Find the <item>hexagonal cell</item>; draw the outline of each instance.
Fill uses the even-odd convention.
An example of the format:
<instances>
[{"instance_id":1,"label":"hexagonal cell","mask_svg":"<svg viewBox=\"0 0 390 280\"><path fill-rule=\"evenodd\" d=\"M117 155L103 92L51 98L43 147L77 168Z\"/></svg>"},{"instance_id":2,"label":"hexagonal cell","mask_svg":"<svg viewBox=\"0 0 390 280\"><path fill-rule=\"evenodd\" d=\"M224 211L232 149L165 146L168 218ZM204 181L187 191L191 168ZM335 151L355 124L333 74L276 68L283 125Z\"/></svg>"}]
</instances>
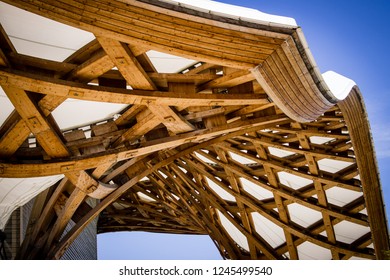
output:
<instances>
[{"instance_id":1,"label":"hexagonal cell","mask_svg":"<svg viewBox=\"0 0 390 280\"><path fill-rule=\"evenodd\" d=\"M256 232L260 235L274 248L281 245L281 244L285 243L285 237L283 229L260 214L255 212L251 214L252 216Z\"/></svg>"},{"instance_id":2,"label":"hexagonal cell","mask_svg":"<svg viewBox=\"0 0 390 280\"><path fill-rule=\"evenodd\" d=\"M196 157L197 157L202 161L206 163L212 164L216 164L217 163L213 161L197 152L195 152ZM206 150L205 152L207 152Z\"/></svg>"},{"instance_id":3,"label":"hexagonal cell","mask_svg":"<svg viewBox=\"0 0 390 280\"><path fill-rule=\"evenodd\" d=\"M288 205L289 215L290 213L290 219L294 222L304 227L307 227L318 221L322 219L322 214L319 212L302 205L295 203Z\"/></svg>"},{"instance_id":4,"label":"hexagonal cell","mask_svg":"<svg viewBox=\"0 0 390 280\"><path fill-rule=\"evenodd\" d=\"M273 155L281 158L293 155L296 153L280 149L279 148L269 147L268 149L270 153L271 154Z\"/></svg>"},{"instance_id":5,"label":"hexagonal cell","mask_svg":"<svg viewBox=\"0 0 390 280\"><path fill-rule=\"evenodd\" d=\"M311 143L316 144L320 144L318 145L324 144L330 141L334 140L334 138L328 137L314 136L310 136L309 138Z\"/></svg>"},{"instance_id":6,"label":"hexagonal cell","mask_svg":"<svg viewBox=\"0 0 390 280\"><path fill-rule=\"evenodd\" d=\"M299 176L288 173L284 171L281 171L277 173L277 174L279 178L279 182L284 185L293 189L297 190L308 185L313 183L313 181Z\"/></svg>"},{"instance_id":7,"label":"hexagonal cell","mask_svg":"<svg viewBox=\"0 0 390 280\"><path fill-rule=\"evenodd\" d=\"M350 190L349 190L335 186L325 191L326 193L327 199L329 203L342 207L358 198L363 195L363 193Z\"/></svg>"},{"instance_id":8,"label":"hexagonal cell","mask_svg":"<svg viewBox=\"0 0 390 280\"><path fill-rule=\"evenodd\" d=\"M176 73L184 68L186 68L192 65L197 61L189 59L188 59L165 53L160 52L153 50L151 50L146 53L152 62L153 65L159 73Z\"/></svg>"},{"instance_id":9,"label":"hexagonal cell","mask_svg":"<svg viewBox=\"0 0 390 280\"><path fill-rule=\"evenodd\" d=\"M249 251L249 247L247 239L243 233L235 226L218 210L217 211L218 215L222 225L226 230L230 237L241 247L248 251Z\"/></svg>"},{"instance_id":10,"label":"hexagonal cell","mask_svg":"<svg viewBox=\"0 0 390 280\"><path fill-rule=\"evenodd\" d=\"M304 260L328 260L332 259L332 255L330 250L322 247L310 242L306 241L298 246L297 248L299 257L299 259Z\"/></svg>"},{"instance_id":11,"label":"hexagonal cell","mask_svg":"<svg viewBox=\"0 0 390 280\"><path fill-rule=\"evenodd\" d=\"M370 228L365 226L359 225L351 222L345 221L341 221L341 222L335 225L334 228L335 233L337 242L338 241L340 241L345 243L350 244L370 231Z\"/></svg>"},{"instance_id":12,"label":"hexagonal cell","mask_svg":"<svg viewBox=\"0 0 390 280\"><path fill-rule=\"evenodd\" d=\"M208 184L211 189L220 197L225 200L230 201L236 201L235 197L229 193L221 187L214 182L208 178L206 178Z\"/></svg>"},{"instance_id":13,"label":"hexagonal cell","mask_svg":"<svg viewBox=\"0 0 390 280\"><path fill-rule=\"evenodd\" d=\"M257 185L250 181L244 178L240 178L241 183L245 191L247 192L256 198L260 200L261 200L274 197L273 196L273 193L270 191L258 185Z\"/></svg>"},{"instance_id":14,"label":"hexagonal cell","mask_svg":"<svg viewBox=\"0 0 390 280\"><path fill-rule=\"evenodd\" d=\"M248 158L238 154L231 152L229 152L230 155L232 159L242 164L256 164L256 162Z\"/></svg>"},{"instance_id":15,"label":"hexagonal cell","mask_svg":"<svg viewBox=\"0 0 390 280\"><path fill-rule=\"evenodd\" d=\"M322 159L317 161L319 169L324 171L332 173L336 173L341 170L353 164L354 163L342 161L330 159Z\"/></svg>"},{"instance_id":16,"label":"hexagonal cell","mask_svg":"<svg viewBox=\"0 0 390 280\"><path fill-rule=\"evenodd\" d=\"M143 201L148 202L155 202L156 200L145 194L141 192L137 192L138 197Z\"/></svg>"}]
</instances>

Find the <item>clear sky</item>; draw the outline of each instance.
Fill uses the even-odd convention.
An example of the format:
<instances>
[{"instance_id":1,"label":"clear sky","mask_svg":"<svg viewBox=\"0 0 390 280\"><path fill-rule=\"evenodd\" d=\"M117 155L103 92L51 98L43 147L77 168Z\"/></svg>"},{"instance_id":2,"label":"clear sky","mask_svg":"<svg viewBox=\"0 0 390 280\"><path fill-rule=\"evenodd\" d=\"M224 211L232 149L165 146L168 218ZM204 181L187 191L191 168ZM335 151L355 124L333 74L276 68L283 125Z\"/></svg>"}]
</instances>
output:
<instances>
[{"instance_id":1,"label":"clear sky","mask_svg":"<svg viewBox=\"0 0 390 280\"><path fill-rule=\"evenodd\" d=\"M371 126L381 178L383 192L388 218L390 214L390 85L390 56L388 52L390 44L389 20L390 10L390 2L386 0L356 1L346 0L253 0L223 0L222 2L256 9L266 13L290 17L294 18L302 29L312 53L322 73L331 70L339 73L355 81L362 92ZM99 259L220 259L219 253L208 236L189 236L140 233L115 233L98 235L98 249Z\"/></svg>"}]
</instances>

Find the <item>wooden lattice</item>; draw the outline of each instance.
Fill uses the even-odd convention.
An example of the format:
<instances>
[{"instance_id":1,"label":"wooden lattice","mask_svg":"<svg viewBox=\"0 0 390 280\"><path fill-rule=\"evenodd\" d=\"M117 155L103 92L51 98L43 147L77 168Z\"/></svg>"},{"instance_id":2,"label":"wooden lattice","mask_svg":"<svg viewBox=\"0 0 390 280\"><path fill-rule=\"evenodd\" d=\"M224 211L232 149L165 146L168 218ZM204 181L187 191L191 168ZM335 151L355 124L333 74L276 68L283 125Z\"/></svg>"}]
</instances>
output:
<instances>
[{"instance_id":1,"label":"wooden lattice","mask_svg":"<svg viewBox=\"0 0 390 280\"><path fill-rule=\"evenodd\" d=\"M356 86L343 102L332 97L318 74L304 45L301 30L297 28L247 23L157 1L114 1L110 0L72 1L6 1L10 5L95 33L96 39L76 52L62 63L19 54L3 29L0 40L0 83L15 109L0 129L0 176L18 178L64 174L64 179L37 197L28 232L18 256L23 259L60 258L66 249L91 220L99 217L98 232L135 231L210 235L223 257L229 259L304 259L305 247L316 248L319 257L327 256L333 259L367 258L384 258L383 251L389 249L387 230L370 132L359 90ZM114 118L64 131L60 130L51 112L69 98L100 102L128 104L127 108ZM195 64L177 73L158 73L147 54L151 49L197 60ZM76 225L61 238L66 226L72 218ZM346 227L355 233L350 236L342 235ZM98 199L96 206L86 203L90 199Z\"/></svg>"}]
</instances>

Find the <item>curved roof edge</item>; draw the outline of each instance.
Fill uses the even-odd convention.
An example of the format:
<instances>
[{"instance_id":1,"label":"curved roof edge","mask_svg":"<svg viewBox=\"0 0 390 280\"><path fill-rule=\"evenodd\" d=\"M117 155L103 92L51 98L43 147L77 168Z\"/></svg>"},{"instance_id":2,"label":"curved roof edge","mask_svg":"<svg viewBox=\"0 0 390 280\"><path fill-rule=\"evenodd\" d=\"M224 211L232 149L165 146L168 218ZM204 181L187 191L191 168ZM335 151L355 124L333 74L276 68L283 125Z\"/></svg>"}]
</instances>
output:
<instances>
[{"instance_id":1,"label":"curved roof edge","mask_svg":"<svg viewBox=\"0 0 390 280\"><path fill-rule=\"evenodd\" d=\"M358 86L354 85L351 89L347 97L338 104L348 125L349 130L359 171L365 199L370 225L372 229L373 243L379 259L386 259L385 251L388 251L390 247L389 234L386 211L385 211L383 194L381 190L381 185L371 130L363 98ZM325 75L326 79L331 78L341 81L337 86L337 90L347 90L352 84L351 80L331 72Z\"/></svg>"},{"instance_id":2,"label":"curved roof edge","mask_svg":"<svg viewBox=\"0 0 390 280\"><path fill-rule=\"evenodd\" d=\"M176 3L177 5L187 9L194 9L203 13L215 15L230 18L241 21L245 21L276 27L291 28L295 30L297 35L294 42L298 45L298 48L319 89L327 100L332 103L335 104L344 99L345 99L356 83L348 78L331 71L321 74L321 73L309 48L307 42L301 29L298 25L294 18L275 15L265 13L258 10L229 4L210 0L201 0L197 1L185 0L158 0L158 2L163 2L171 4ZM146 2L157 2L152 0L143 0Z\"/></svg>"},{"instance_id":3,"label":"curved roof edge","mask_svg":"<svg viewBox=\"0 0 390 280\"><path fill-rule=\"evenodd\" d=\"M224 3L210 0L200 0L195 2L190 0L158 0L158 2L163 2L171 4L174 3L186 9L194 9L200 12L234 19L241 21L245 21L274 27L293 28L296 32L296 36L292 35L299 51L316 84L323 95L331 104L335 104L342 100L344 100L356 84L354 81L335 72L331 71L321 74L321 73L310 50L307 42L301 29L297 24L294 18L275 15L265 13L258 10ZM288 115L294 119L297 119L297 117L287 112ZM306 119L298 118L299 121L311 121L310 119ZM146 2L157 2L152 0L140 0Z\"/></svg>"},{"instance_id":4,"label":"curved roof edge","mask_svg":"<svg viewBox=\"0 0 390 280\"><path fill-rule=\"evenodd\" d=\"M370 221L372 228L375 246L381 255L383 248L389 248L388 233L383 205L383 199L380 192L380 183L371 134L362 98L358 89L353 81L334 72L320 73L299 27L289 29L281 23L269 22L262 17L257 24L255 19L244 17L234 18L225 13L213 12L209 10L199 11L197 20L181 18L181 22L187 21L189 27L196 24L200 25L208 20L205 26L209 29L205 36L205 40L199 43L188 42L192 37L186 35L187 30L181 31L184 37L175 41L175 29L181 24L173 25L180 20L166 7L160 14L166 17L170 16L173 21L167 20L168 24L165 33L156 28L155 32L159 35L164 34L173 38L173 46L165 45L163 50L194 57L200 60L206 57L208 62L216 61L225 66L238 66L237 68L254 71L267 93L272 94L281 93L277 105L284 111L289 112L292 119L299 120L303 122L308 121L318 116L338 102L350 131L357 162L361 175L368 212L374 216ZM92 32L96 31L101 36L107 34L107 38L122 39L130 44L140 42L143 47L155 46L162 42L170 41L161 36L160 41L151 41L146 37L135 38L121 29L116 33L103 28L99 29L87 20L83 21L75 17L66 18L68 13L60 14L62 7L58 7L54 12L49 10L52 16L74 25L78 24ZM180 10L188 10L190 15L194 15L196 10L185 4L179 3L191 1L143 0L138 1L126 0L118 0L117 2L138 4L144 2L150 4L179 2L177 7L184 5ZM207 35L221 35L220 47L224 49L224 53L220 52L217 48L205 53L200 52L204 46L213 46L214 42ZM240 45L240 41L249 44L241 33L250 36L251 46L254 50L252 60L247 60L245 45ZM274 49L265 54L258 51L264 39L272 41ZM57 167L60 173L68 170L76 165L62 165ZM124 151L120 158L126 159L134 157L135 153ZM153 7L149 10L145 8L145 15L153 19L154 14L151 9L158 9ZM234 29L238 42L229 42L235 40L230 37L230 32ZM107 163L117 159L111 154L106 154ZM188 43L188 49L180 53L183 42ZM258 30L240 27L259 26L264 29ZM18 172L26 176L26 170L18 167ZM196 32L203 29L193 30L192 36L198 39ZM108 5L103 8L109 7L114 1L105 0ZM0 166L5 175L8 170L4 166ZM86 169L86 165L77 167L80 171ZM3 79L2 83L10 83L9 79ZM244 54L232 53L237 49ZM66 91L66 94L73 94L78 92ZM232 27L235 23L242 23L242 25ZM206 139L208 135L203 133L202 139ZM71 0L81 4L82 0ZM284 119L291 121L283 115L280 120ZM275 118L268 122L280 121ZM215 1L200 0L205 3ZM237 126L232 128L237 130L242 129ZM191 53L192 48L199 52ZM267 48L272 44L267 41ZM109 14L110 9L104 10ZM102 163L103 157L98 161ZM288 81L283 81L286 76ZM274 28L274 24L280 25ZM260 59L261 54L265 55ZM294 82L299 83L298 87Z\"/></svg>"}]
</instances>

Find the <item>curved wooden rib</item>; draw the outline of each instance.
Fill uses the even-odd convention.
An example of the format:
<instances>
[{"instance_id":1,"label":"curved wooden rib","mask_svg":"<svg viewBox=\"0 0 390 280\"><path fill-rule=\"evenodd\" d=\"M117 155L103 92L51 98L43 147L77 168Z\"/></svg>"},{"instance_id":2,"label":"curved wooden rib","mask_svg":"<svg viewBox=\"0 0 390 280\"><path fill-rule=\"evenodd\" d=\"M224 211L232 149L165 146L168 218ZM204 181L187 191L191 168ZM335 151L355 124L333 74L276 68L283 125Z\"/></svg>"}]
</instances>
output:
<instances>
[{"instance_id":1,"label":"curved wooden rib","mask_svg":"<svg viewBox=\"0 0 390 280\"><path fill-rule=\"evenodd\" d=\"M102 199L104 198L111 193L117 188L118 188L118 185L114 184L106 184L101 182L100 181L96 187L97 188L91 191L93 192L88 193L88 197L89 196L96 199Z\"/></svg>"},{"instance_id":2,"label":"curved wooden rib","mask_svg":"<svg viewBox=\"0 0 390 280\"><path fill-rule=\"evenodd\" d=\"M241 94L194 94L183 92L167 92L147 90L131 90L91 86L79 83L50 78L46 78L37 75L25 73L14 73L4 70L0 70L0 86L12 86L24 89L30 91L58 97L101 102L129 104L146 105L187 106L225 106L248 105L261 105L270 104L265 95Z\"/></svg>"},{"instance_id":3,"label":"curved wooden rib","mask_svg":"<svg viewBox=\"0 0 390 280\"><path fill-rule=\"evenodd\" d=\"M289 37L284 43L260 65L253 69L252 72L256 78L274 102L290 117L300 122L307 122L312 121L318 118L319 112L323 113L339 101L329 93L325 95L320 89L319 81L316 83L313 76L310 72L307 65L298 50L295 42Z\"/></svg>"},{"instance_id":4,"label":"curved wooden rib","mask_svg":"<svg viewBox=\"0 0 390 280\"><path fill-rule=\"evenodd\" d=\"M378 248L389 248L389 236L383 199L380 189L380 182L374 148L366 111L362 97L359 89L356 85L351 91L347 98L343 101L339 105L349 125L350 129L351 138L356 156L356 159L364 190L365 199L367 204L367 211L369 214L369 219L375 246L376 246L379 260L386 258L384 249Z\"/></svg>"}]
</instances>

